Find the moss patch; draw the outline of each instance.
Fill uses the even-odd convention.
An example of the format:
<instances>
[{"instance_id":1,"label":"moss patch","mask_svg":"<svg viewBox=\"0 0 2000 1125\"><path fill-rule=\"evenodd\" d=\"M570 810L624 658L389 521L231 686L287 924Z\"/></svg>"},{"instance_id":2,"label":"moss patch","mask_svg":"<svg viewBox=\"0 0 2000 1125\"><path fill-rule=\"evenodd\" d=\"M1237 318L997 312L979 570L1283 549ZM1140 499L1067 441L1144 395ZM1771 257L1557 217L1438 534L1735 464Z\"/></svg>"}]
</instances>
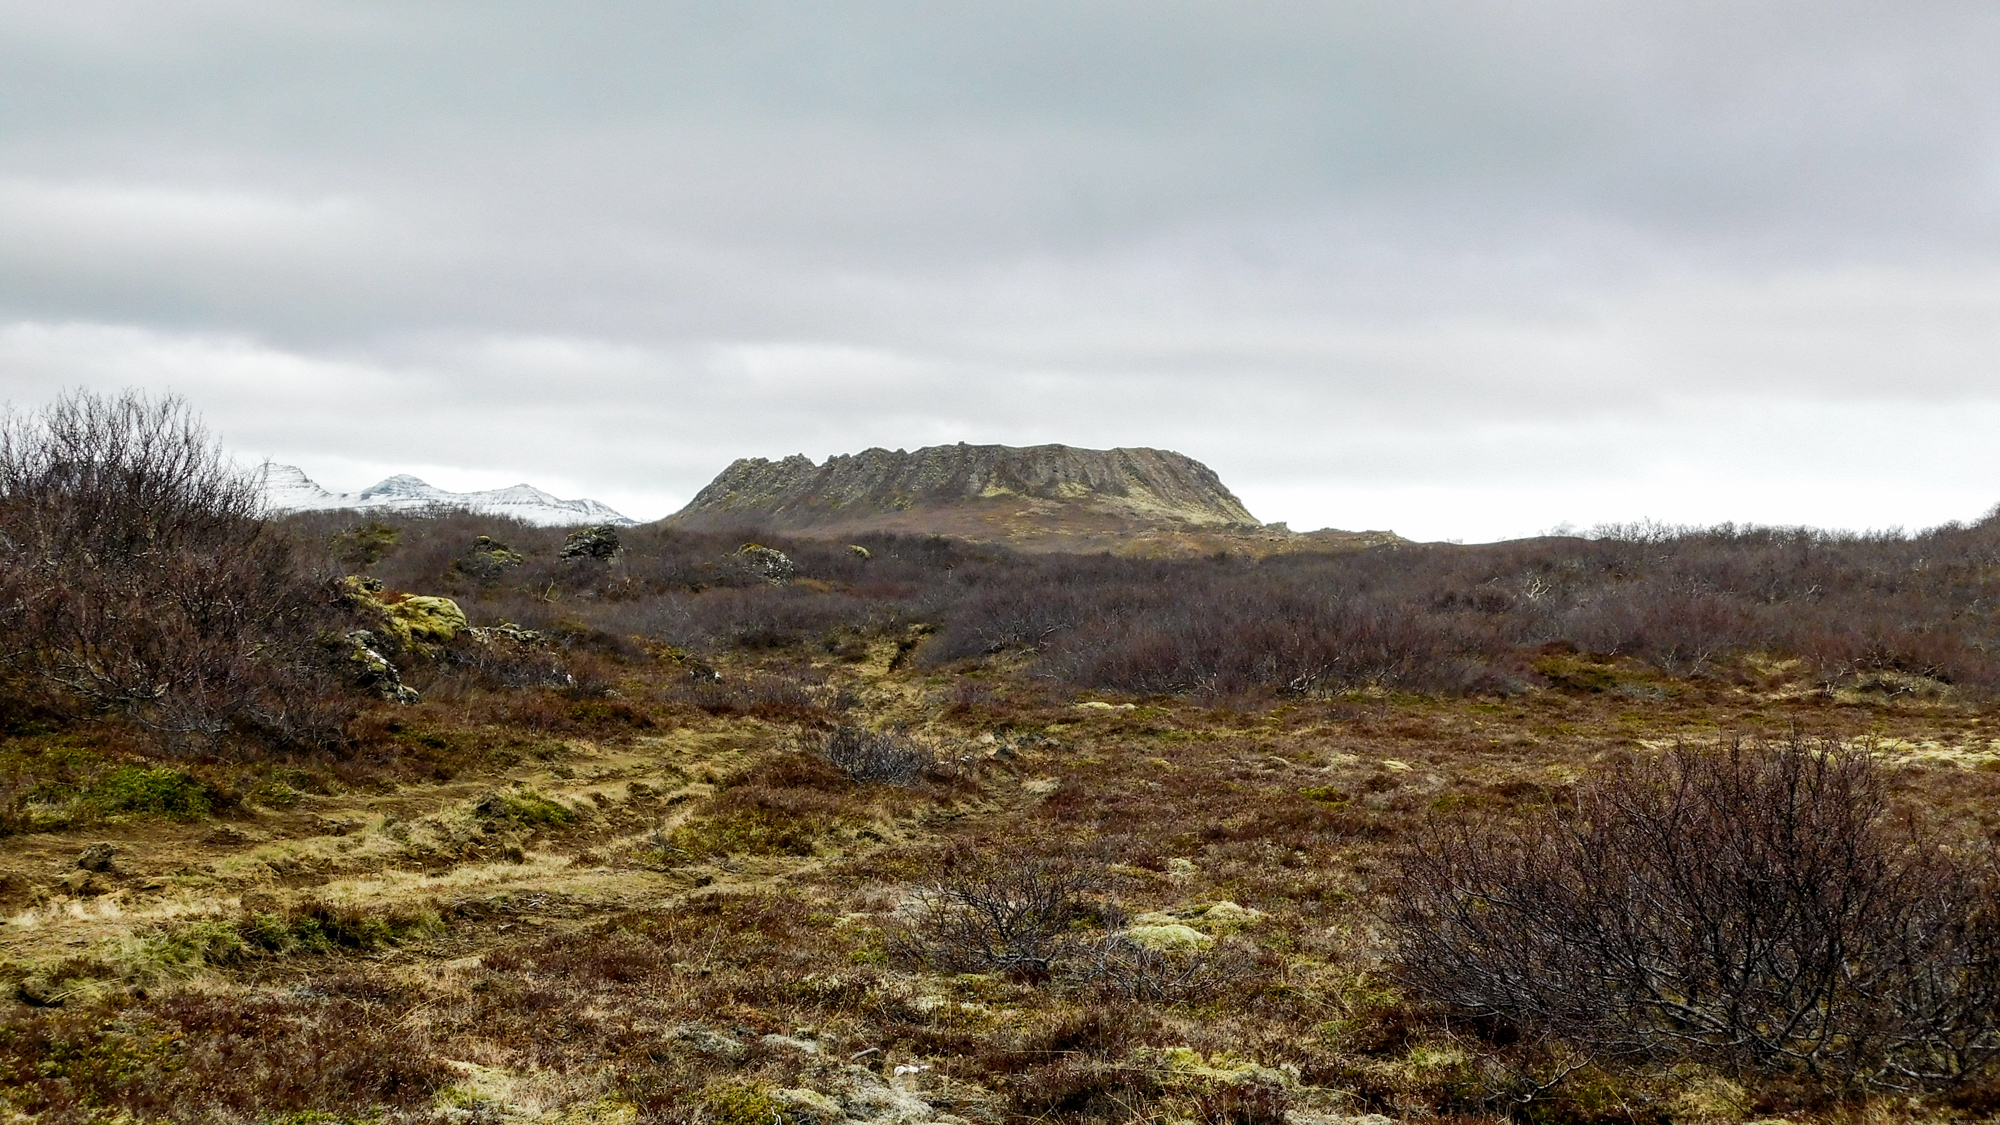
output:
<instances>
[{"instance_id":1,"label":"moss patch","mask_svg":"<svg viewBox=\"0 0 2000 1125\"><path fill-rule=\"evenodd\" d=\"M118 766L84 791L85 800L108 813L132 813L157 816L176 821L187 822L204 819L213 813L219 795L215 787L174 769L135 765Z\"/></svg>"}]
</instances>

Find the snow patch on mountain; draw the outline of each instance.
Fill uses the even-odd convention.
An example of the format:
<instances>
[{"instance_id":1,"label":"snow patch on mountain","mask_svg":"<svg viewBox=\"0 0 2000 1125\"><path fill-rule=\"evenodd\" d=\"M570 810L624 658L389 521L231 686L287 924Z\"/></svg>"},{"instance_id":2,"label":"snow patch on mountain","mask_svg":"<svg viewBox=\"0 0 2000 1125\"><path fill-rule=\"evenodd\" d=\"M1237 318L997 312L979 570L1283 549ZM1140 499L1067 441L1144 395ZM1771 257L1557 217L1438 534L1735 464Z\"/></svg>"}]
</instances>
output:
<instances>
[{"instance_id":1,"label":"snow patch on mountain","mask_svg":"<svg viewBox=\"0 0 2000 1125\"><path fill-rule=\"evenodd\" d=\"M433 509L450 509L515 519L537 526L603 525L634 526L636 522L598 501L586 499L563 500L526 484L499 489L463 493L444 490L406 473L393 476L356 493L335 493L321 486L295 466L272 464L262 470L261 486L267 507L274 512L337 510L417 512Z\"/></svg>"}]
</instances>

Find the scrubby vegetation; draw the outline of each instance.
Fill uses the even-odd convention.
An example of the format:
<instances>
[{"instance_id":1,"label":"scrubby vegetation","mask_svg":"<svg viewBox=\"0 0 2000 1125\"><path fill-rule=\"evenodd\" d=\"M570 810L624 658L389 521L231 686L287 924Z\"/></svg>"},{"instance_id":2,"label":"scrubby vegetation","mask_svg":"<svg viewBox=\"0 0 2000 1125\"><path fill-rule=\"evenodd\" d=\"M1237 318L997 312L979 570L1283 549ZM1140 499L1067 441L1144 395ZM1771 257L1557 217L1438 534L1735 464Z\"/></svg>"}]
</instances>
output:
<instances>
[{"instance_id":1,"label":"scrubby vegetation","mask_svg":"<svg viewBox=\"0 0 2000 1125\"><path fill-rule=\"evenodd\" d=\"M39 1122L1169 1122L1323 1125L1365 1117L1547 1124L1972 1121L2000 1107L1999 743L1994 665L2000 520L1909 535L1636 528L1494 546L1406 546L1262 559L1031 555L929 537L822 542L743 530L541 529L463 514L263 516L178 404L80 398L10 423L0 474L0 576L9 614L0 713L0 1105Z\"/></svg>"},{"instance_id":2,"label":"scrubby vegetation","mask_svg":"<svg viewBox=\"0 0 2000 1125\"><path fill-rule=\"evenodd\" d=\"M294 563L291 541L262 520L256 483L233 468L179 401L75 394L35 414L11 414L0 427L0 665L16 682L21 709L40 708L83 718L115 716L157 734L168 748L229 749L250 742L282 746L327 744L352 713L330 675L319 638L333 624L331 607Z\"/></svg>"},{"instance_id":3,"label":"scrubby vegetation","mask_svg":"<svg viewBox=\"0 0 2000 1125\"><path fill-rule=\"evenodd\" d=\"M2000 885L1991 841L1961 829L1942 829L1914 810L1896 816L1879 766L1857 749L1794 739L1773 748L1677 749L1661 757L1620 765L1581 787L1561 806L1533 810L1518 823L1463 823L1433 834L1404 857L1405 889L1394 908L1407 980L1417 992L1503 1032L1586 1052L1588 1058L1694 1062L1761 1079L1824 1084L1827 1089L1949 1090L1980 1080L2000 1054Z\"/></svg>"},{"instance_id":4,"label":"scrubby vegetation","mask_svg":"<svg viewBox=\"0 0 2000 1125\"><path fill-rule=\"evenodd\" d=\"M1031 554L933 539L870 536L860 554L837 542L785 539L753 527L709 535L650 528L625 533L615 558L562 558L562 532L513 528L500 548L521 560L497 571L489 567L491 521L454 517L371 525L399 543L373 570L393 588L446 590L497 617L579 638L592 632L642 638L699 654L807 650L855 656L870 637L930 627L913 659L933 669L1010 653L1025 659L1027 673L1080 689L1274 699L1324 696L1370 686L1458 694L1505 694L1564 680L1617 686L1605 662L1634 661L1656 675L1754 682L1769 675L1771 661L1797 661L1798 678L1822 690L1849 689L1891 695L1959 690L1988 697L1999 685L2000 518L1909 535L1828 533L1810 529L1607 527L1588 538L1560 537L1486 546L1402 545L1339 553L1181 560ZM781 551L799 577L779 583L738 546L754 539L757 551ZM324 515L305 522L318 540L366 533Z\"/></svg>"}]
</instances>

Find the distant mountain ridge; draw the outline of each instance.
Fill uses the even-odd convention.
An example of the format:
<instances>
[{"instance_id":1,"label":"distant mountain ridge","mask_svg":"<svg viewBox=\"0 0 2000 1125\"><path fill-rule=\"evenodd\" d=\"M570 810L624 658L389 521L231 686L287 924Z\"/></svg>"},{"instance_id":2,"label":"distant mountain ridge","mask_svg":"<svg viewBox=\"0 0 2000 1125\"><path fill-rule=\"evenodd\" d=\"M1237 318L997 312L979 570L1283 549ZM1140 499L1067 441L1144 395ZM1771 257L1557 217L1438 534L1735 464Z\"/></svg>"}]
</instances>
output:
<instances>
[{"instance_id":1,"label":"distant mountain ridge","mask_svg":"<svg viewBox=\"0 0 2000 1125\"><path fill-rule=\"evenodd\" d=\"M875 448L817 463L800 454L774 461L752 457L733 462L666 524L691 529L718 529L757 524L774 530L829 535L887 531L1005 542L1029 549L1175 554L1219 550L1276 551L1338 547L1397 540L1386 533L1320 532L1306 537L1257 520L1211 468L1178 452L1147 448L1083 449L1054 444L1028 447L960 444L907 451Z\"/></svg>"},{"instance_id":2,"label":"distant mountain ridge","mask_svg":"<svg viewBox=\"0 0 2000 1125\"><path fill-rule=\"evenodd\" d=\"M634 526L636 522L598 501L587 499L563 500L524 483L501 489L462 493L443 490L407 473L392 476L356 493L335 493L321 486L295 466L271 464L263 470L261 485L267 508L277 512L336 510L412 512L443 508L516 519L537 526L565 526L591 524Z\"/></svg>"}]
</instances>

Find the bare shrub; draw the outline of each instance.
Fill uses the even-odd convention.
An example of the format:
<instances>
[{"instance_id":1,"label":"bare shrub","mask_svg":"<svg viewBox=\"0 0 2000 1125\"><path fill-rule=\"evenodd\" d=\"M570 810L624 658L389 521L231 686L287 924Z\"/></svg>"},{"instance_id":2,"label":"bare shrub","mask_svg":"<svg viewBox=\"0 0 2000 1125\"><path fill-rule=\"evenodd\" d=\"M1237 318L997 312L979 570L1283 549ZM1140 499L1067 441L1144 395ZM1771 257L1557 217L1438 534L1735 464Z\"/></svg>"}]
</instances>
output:
<instances>
[{"instance_id":1,"label":"bare shrub","mask_svg":"<svg viewBox=\"0 0 2000 1125\"><path fill-rule=\"evenodd\" d=\"M1432 1002L1536 1036L1568 1042L1604 1059L1697 1060L1741 1074L1890 1089L1936 1089L1960 1083L1988 1067L2000 1051L2000 930L1989 847L1972 857L1891 812L1884 777L1864 752L1796 739L1775 747L1685 748L1584 784L1566 809L1536 811L1521 825L1473 824L1435 833L1402 860L1403 885L1393 917L1400 931L1404 980Z\"/></svg>"},{"instance_id":2,"label":"bare shrub","mask_svg":"<svg viewBox=\"0 0 2000 1125\"><path fill-rule=\"evenodd\" d=\"M288 743L329 744L352 709L318 641L335 615L328 599L294 567L291 544L262 520L256 482L232 467L182 401L128 394L113 398L78 392L38 412L8 414L0 428L0 659L85 715L121 715L184 745L214 747L233 729Z\"/></svg>"},{"instance_id":3,"label":"bare shrub","mask_svg":"<svg viewBox=\"0 0 2000 1125\"><path fill-rule=\"evenodd\" d=\"M907 786L938 769L939 757L931 746L908 734L894 731L874 731L842 724L820 738L816 751L850 779L860 784L884 784Z\"/></svg>"},{"instance_id":4,"label":"bare shrub","mask_svg":"<svg viewBox=\"0 0 2000 1125\"><path fill-rule=\"evenodd\" d=\"M846 594L825 593L806 588L761 584L742 588L723 588L706 591L691 609L687 626L691 638L707 644L722 644L746 650L769 650L796 646L839 630L871 629L880 613L871 600Z\"/></svg>"},{"instance_id":5,"label":"bare shrub","mask_svg":"<svg viewBox=\"0 0 2000 1125\"><path fill-rule=\"evenodd\" d=\"M1101 912L1092 900L1103 884L1095 871L1070 859L1006 853L988 856L962 849L944 857L941 875L917 888L909 915L890 932L891 948L906 960L946 972L999 972L1012 979L1036 983L1050 980L1060 963L1076 954L1083 939L1077 923L1097 918Z\"/></svg>"},{"instance_id":6,"label":"bare shrub","mask_svg":"<svg viewBox=\"0 0 2000 1125\"><path fill-rule=\"evenodd\" d=\"M1579 607L1565 619L1566 630L1584 650L1602 653L1639 652L1660 669L1676 675L1700 671L1720 655L1732 649L1759 647L1754 639L1762 630L1752 607L1739 598L1674 582L1669 575L1629 583L1617 596Z\"/></svg>"}]
</instances>

